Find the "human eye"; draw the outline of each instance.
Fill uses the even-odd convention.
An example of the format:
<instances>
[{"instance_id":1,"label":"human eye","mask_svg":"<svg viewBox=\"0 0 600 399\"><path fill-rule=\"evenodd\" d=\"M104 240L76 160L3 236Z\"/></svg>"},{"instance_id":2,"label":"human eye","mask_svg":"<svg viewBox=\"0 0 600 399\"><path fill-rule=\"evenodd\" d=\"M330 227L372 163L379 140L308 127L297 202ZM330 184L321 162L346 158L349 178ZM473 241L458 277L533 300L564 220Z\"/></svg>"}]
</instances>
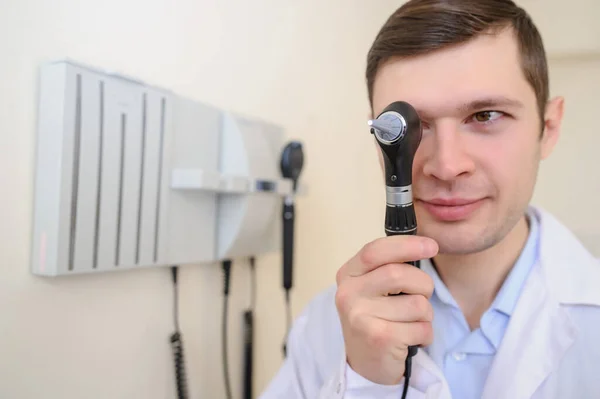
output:
<instances>
[{"instance_id":1,"label":"human eye","mask_svg":"<svg viewBox=\"0 0 600 399\"><path fill-rule=\"evenodd\" d=\"M481 111L476 113L472 116L472 120L477 123L485 125L491 124L505 115L503 112L497 111L493 111L490 110L486 111Z\"/></svg>"}]
</instances>

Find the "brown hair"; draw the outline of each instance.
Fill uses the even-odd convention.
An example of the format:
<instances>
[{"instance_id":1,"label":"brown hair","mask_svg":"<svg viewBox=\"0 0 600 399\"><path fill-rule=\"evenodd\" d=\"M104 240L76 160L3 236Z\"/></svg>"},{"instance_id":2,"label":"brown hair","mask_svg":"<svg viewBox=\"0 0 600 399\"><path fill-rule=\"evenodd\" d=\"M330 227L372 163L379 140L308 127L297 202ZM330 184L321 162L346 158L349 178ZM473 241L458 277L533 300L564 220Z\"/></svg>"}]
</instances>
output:
<instances>
[{"instance_id":1,"label":"brown hair","mask_svg":"<svg viewBox=\"0 0 600 399\"><path fill-rule=\"evenodd\" d=\"M478 35L490 32L494 33L504 28L512 27L521 53L521 66L525 77L535 91L540 115L543 121L546 105L549 95L548 70L545 50L541 36L528 13L510 0L410 0L393 13L385 23L376 37L367 57L366 77L370 105L373 106L373 85L380 64L393 57L410 57L424 54L447 47L464 43Z\"/></svg>"}]
</instances>

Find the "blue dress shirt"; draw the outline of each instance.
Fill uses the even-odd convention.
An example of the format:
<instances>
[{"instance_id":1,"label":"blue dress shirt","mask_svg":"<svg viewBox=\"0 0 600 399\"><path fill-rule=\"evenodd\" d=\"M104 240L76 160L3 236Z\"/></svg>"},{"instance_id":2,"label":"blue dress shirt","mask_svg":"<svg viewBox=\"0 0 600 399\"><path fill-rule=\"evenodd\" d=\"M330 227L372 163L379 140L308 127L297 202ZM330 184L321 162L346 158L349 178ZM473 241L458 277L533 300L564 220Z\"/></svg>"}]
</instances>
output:
<instances>
[{"instance_id":1,"label":"blue dress shirt","mask_svg":"<svg viewBox=\"0 0 600 399\"><path fill-rule=\"evenodd\" d=\"M529 237L521 254L489 309L484 313L480 321L480 327L471 331L462 312L430 262L421 262L422 269L434 279L434 292L431 300L434 312L433 328L435 338L433 344L425 349L444 373L448 382L453 398L462 399L480 399L482 391L495 354L499 347L510 318L532 266L537 262L539 233L538 221L534 215L528 215L530 227Z\"/></svg>"}]
</instances>

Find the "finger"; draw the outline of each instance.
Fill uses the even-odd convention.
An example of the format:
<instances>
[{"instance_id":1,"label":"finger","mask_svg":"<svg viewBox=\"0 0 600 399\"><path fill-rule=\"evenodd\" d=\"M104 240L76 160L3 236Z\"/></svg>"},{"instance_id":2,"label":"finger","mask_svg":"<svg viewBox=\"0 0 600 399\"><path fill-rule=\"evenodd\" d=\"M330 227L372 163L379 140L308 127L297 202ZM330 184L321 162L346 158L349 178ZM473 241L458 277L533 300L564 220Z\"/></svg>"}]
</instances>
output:
<instances>
[{"instance_id":1,"label":"finger","mask_svg":"<svg viewBox=\"0 0 600 399\"><path fill-rule=\"evenodd\" d=\"M366 301L364 305L366 309L364 311L377 318L392 322L419 322L417 321L429 322L433 321L434 314L432 305L426 297L422 295L402 295L398 296L374 298Z\"/></svg>"},{"instance_id":2,"label":"finger","mask_svg":"<svg viewBox=\"0 0 600 399\"><path fill-rule=\"evenodd\" d=\"M367 296L371 297L402 293L407 294L415 294L422 295L427 298L431 298L434 288L433 279L424 271L411 265L405 264L387 264L376 269L362 276L353 278L347 282L353 285L353 288L363 296Z\"/></svg>"},{"instance_id":3,"label":"finger","mask_svg":"<svg viewBox=\"0 0 600 399\"><path fill-rule=\"evenodd\" d=\"M402 350L409 346L425 346L430 345L433 341L433 331L432 324L428 322L395 323L375 318L371 318L369 322L369 327L364 330L363 336L369 346L376 348L389 350L396 348Z\"/></svg>"},{"instance_id":4,"label":"finger","mask_svg":"<svg viewBox=\"0 0 600 399\"><path fill-rule=\"evenodd\" d=\"M374 318L391 322L396 322L405 323L422 321L427 322L433 321L433 307L427 298L421 295L401 295L401 296L373 298L368 300L364 300L350 308L347 318L355 324L357 320L371 319Z\"/></svg>"},{"instance_id":5,"label":"finger","mask_svg":"<svg viewBox=\"0 0 600 399\"><path fill-rule=\"evenodd\" d=\"M367 244L352 258L343 266L339 273L339 277L358 276L365 274L382 265L393 263L402 263L415 261L434 257L437 253L438 249L437 243L433 240L427 237L412 235L394 236L384 237L373 241Z\"/></svg>"},{"instance_id":6,"label":"finger","mask_svg":"<svg viewBox=\"0 0 600 399\"><path fill-rule=\"evenodd\" d=\"M422 322L400 323L394 323L394 327L397 328L399 336L403 345L412 346L429 346L433 341L433 328L431 322Z\"/></svg>"}]
</instances>

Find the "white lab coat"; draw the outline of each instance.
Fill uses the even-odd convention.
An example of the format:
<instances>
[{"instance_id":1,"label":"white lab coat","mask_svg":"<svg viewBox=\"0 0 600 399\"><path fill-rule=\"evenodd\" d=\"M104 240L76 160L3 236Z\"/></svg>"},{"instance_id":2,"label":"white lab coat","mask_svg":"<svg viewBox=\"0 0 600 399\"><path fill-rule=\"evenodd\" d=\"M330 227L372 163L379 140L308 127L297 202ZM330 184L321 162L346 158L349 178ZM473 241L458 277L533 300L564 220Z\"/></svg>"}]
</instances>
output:
<instances>
[{"instance_id":1,"label":"white lab coat","mask_svg":"<svg viewBox=\"0 0 600 399\"><path fill-rule=\"evenodd\" d=\"M587 399L600 398L600 262L587 251L573 234L554 217L541 209L531 207L540 220L540 260L531 272L497 353L484 388L482 399ZM262 399L313 399L370 398L377 397L378 387L368 385L350 396L346 391L344 346L340 323L334 301L335 287L331 287L313 300L296 320L289 335L288 356L277 374L260 397ZM409 399L462 399L452 397L443 373L423 350L419 350L413 361L413 372L410 382ZM401 398L397 395L387 397Z\"/></svg>"}]
</instances>

